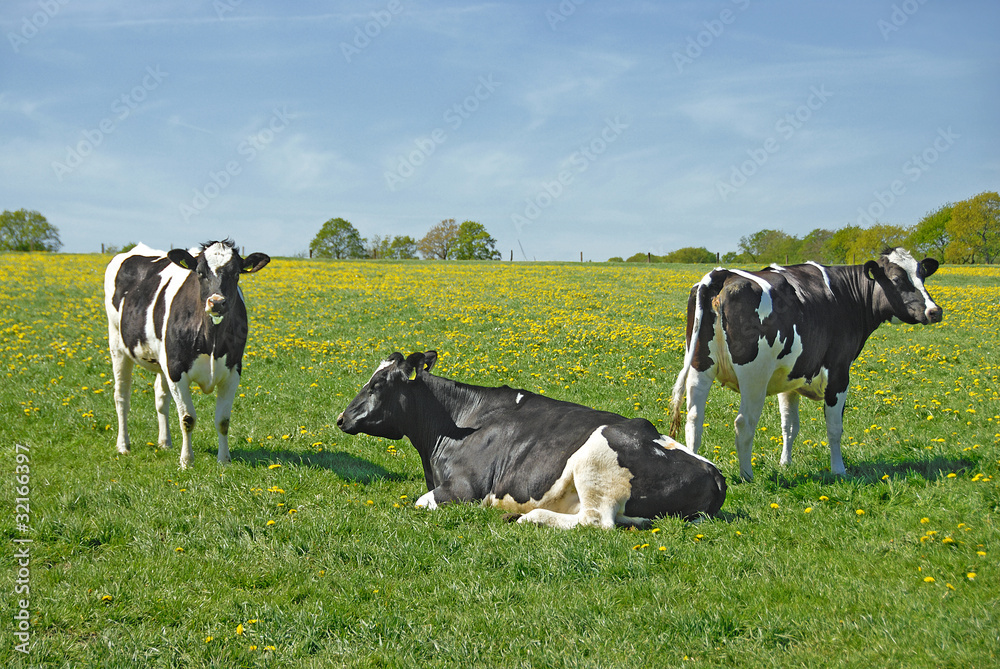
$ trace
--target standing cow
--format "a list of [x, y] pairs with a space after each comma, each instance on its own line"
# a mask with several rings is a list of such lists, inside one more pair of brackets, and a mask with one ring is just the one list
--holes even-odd
[[259, 252], [242, 259], [231, 240], [207, 243], [191, 251], [175, 249], [165, 253], [140, 244], [128, 252], [115, 256], [107, 267], [105, 278], [105, 300], [109, 329], [109, 344], [115, 380], [115, 402], [118, 421], [117, 451], [128, 454], [130, 445], [127, 423], [134, 363], [157, 374], [154, 398], [158, 415], [159, 447], [170, 448], [171, 440], [168, 418], [171, 396], [176, 404], [182, 429], [181, 468], [192, 462], [191, 435], [196, 421], [190, 386], [194, 381], [206, 395], [217, 389], [215, 420], [219, 441], [218, 462], [229, 463], [228, 432], [231, 410], [240, 378], [248, 328], [246, 308], [237, 282], [241, 273], [257, 272], [271, 261], [268, 255]]
[[685, 361], [673, 388], [671, 436], [675, 435], [680, 423], [680, 398], [685, 390], [687, 403], [686, 444], [696, 453], [700, 445], [707, 399], [713, 380], [740, 392], [740, 409], [735, 421], [736, 445], [742, 478], [753, 480], [751, 461], [753, 436], [767, 395], [778, 394], [783, 440], [781, 464], [790, 464], [793, 443], [799, 429], [798, 396], [824, 401], [832, 473], [845, 474], [841, 453], [842, 422], [851, 366], [871, 334], [883, 321], [930, 324], [942, 320], [942, 309], [934, 303], [922, 282], [938, 269], [938, 262], [930, 258], [917, 262], [905, 249], [886, 249], [878, 260], [859, 265], [826, 267], [813, 262], [786, 267], [774, 265], [756, 272], [719, 268], [705, 275], [692, 289], [688, 300]]
[[615, 525], [648, 526], [650, 518], [669, 514], [687, 518], [716, 514], [725, 501], [726, 481], [713, 464], [659, 433], [651, 423], [507, 387], [491, 388], [464, 384], [429, 374], [438, 356], [435, 351], [404, 356], [396, 352], [386, 359], [337, 419], [338, 428], [349, 434], [363, 433], [390, 439], [408, 437], [420, 456], [429, 492], [418, 499], [416, 506], [432, 508], [453, 501], [477, 501], [523, 515], [518, 520], [566, 529], [585, 524], [609, 529]]

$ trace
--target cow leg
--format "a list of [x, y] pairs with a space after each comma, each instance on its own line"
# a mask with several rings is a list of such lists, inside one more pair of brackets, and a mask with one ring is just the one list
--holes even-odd
[[221, 386], [217, 390], [215, 421], [219, 445], [217, 459], [220, 464], [227, 464], [231, 461], [228, 442], [228, 434], [232, 407], [240, 378], [235, 368]]
[[165, 374], [161, 373], [157, 375], [155, 383], [155, 404], [157, 413], [158, 427], [158, 447], [169, 450], [172, 446], [169, 421], [169, 412], [171, 400], [169, 385]]
[[696, 454], [699, 449], [704, 427], [704, 419], [708, 396], [714, 379], [708, 372], [699, 372], [693, 368], [689, 371], [686, 383], [686, 393], [687, 415], [685, 429], [686, 446]]
[[[843, 475], [847, 472], [842, 459], [841, 448], [841, 441], [843, 429], [843, 417], [846, 401], [847, 391], [845, 390], [832, 397], [828, 397], [824, 403], [824, 408], [830, 454], [831, 472], [836, 475]], [[829, 403], [831, 399], [835, 400], [833, 406]]]
[[799, 407], [800, 395], [795, 391], [779, 393], [778, 398], [781, 422], [783, 445], [780, 464], [784, 466], [790, 465], [793, 444], [798, 434], [800, 425], [799, 416]]
[[753, 481], [752, 460], [752, 451], [754, 434], [766, 399], [766, 386], [761, 386], [760, 390], [756, 390], [755, 384], [747, 383], [741, 383], [741, 397], [739, 413], [734, 423], [736, 435], [735, 439], [741, 477], [748, 482]]
[[112, 345], [110, 349], [115, 385], [114, 396], [118, 425], [118, 433], [116, 447], [118, 453], [125, 454], [130, 453], [130, 439], [128, 431], [127, 421], [130, 405], [132, 378], [134, 363], [121, 348]]
[[168, 382], [177, 410], [182, 432], [182, 445], [180, 455], [180, 467], [184, 470], [193, 460], [193, 456], [191, 444], [192, 436], [196, 421], [196, 414], [187, 376], [185, 372], [178, 383]]

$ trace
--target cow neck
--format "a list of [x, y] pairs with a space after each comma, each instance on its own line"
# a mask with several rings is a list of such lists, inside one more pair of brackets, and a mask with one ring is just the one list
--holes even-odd
[[423, 457], [429, 457], [434, 450], [452, 441], [459, 441], [476, 429], [468, 426], [472, 415], [484, 399], [483, 392], [490, 389], [475, 387], [425, 373], [420, 376], [420, 384], [411, 391], [415, 410], [412, 414], [418, 418], [409, 424], [404, 433]]
[[838, 298], [838, 303], [842, 300], [845, 305], [857, 305], [853, 308], [845, 309], [844, 318], [856, 320], [860, 330], [862, 347], [870, 335], [884, 322], [891, 318], [892, 312], [884, 295], [876, 282], [868, 278], [865, 274], [863, 264], [840, 267], [839, 279], [834, 286], [835, 291], [847, 294]]

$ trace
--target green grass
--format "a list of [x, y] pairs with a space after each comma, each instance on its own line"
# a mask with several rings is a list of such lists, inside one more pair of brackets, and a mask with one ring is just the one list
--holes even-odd
[[[989, 667], [1000, 663], [998, 488], [1000, 461], [1000, 347], [997, 343], [998, 269], [947, 268], [928, 283], [945, 310], [945, 323], [930, 327], [882, 326], [853, 368], [844, 437], [845, 479], [830, 475], [821, 406], [802, 402], [803, 425], [792, 466], [781, 469], [777, 402], [769, 400], [755, 443], [755, 482], [739, 483], [731, 429], [739, 396], [716, 386], [710, 394], [703, 454], [715, 460], [731, 485], [721, 517], [695, 525], [661, 518], [651, 531], [554, 530], [505, 523], [501, 511], [463, 504], [430, 511], [412, 508], [425, 486], [418, 458], [409, 444], [337, 432], [334, 418], [390, 352], [437, 348], [441, 375], [486, 385], [508, 384], [650, 420], [666, 430], [669, 391], [681, 361], [685, 293], [704, 268], [655, 265], [318, 262], [281, 260], [242, 281], [252, 315], [248, 355], [231, 428], [232, 465], [218, 466], [211, 420], [214, 397], [198, 396], [193, 468], [178, 470], [178, 452], [156, 450], [151, 375], [136, 372], [131, 415], [132, 454], [118, 457], [101, 288], [104, 257], [2, 255], [0, 259], [0, 344], [5, 378], [0, 386], [2, 499], [0, 576], [0, 667], [576, 667], [769, 666]], [[16, 538], [30, 543], [30, 653], [16, 652], [13, 617], [18, 612]], [[15, 525], [15, 443], [29, 448], [30, 532]]]

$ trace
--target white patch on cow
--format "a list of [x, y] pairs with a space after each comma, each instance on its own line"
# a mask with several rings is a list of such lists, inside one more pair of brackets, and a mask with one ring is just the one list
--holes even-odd
[[524, 397], [524, 394], [519, 392], [516, 397], [515, 402], [515, 404], [520, 404]]
[[517, 522], [534, 523], [567, 529], [580, 525], [590, 525], [610, 529], [617, 523], [632, 524], [637, 520], [624, 516], [625, 505], [631, 495], [632, 472], [618, 464], [618, 456], [602, 433], [606, 426], [600, 426], [567, 461], [562, 473], [550, 490], [546, 491], [540, 500], [531, 500], [520, 504], [507, 495], [502, 500], [490, 499], [490, 503], [510, 511], [525, 513]]
[[224, 382], [234, 370], [226, 365], [226, 357], [216, 358], [207, 354], [201, 354], [193, 363], [190, 370], [186, 373], [191, 383], [196, 383], [204, 394], [211, 394], [218, 385]]
[[378, 366], [368, 381], [369, 385], [374, 378], [375, 374], [376, 375], [381, 371], [395, 364], [393, 361], [387, 360], [383, 360]]
[[213, 274], [218, 274], [219, 269], [223, 267], [231, 261], [233, 257], [233, 249], [221, 242], [216, 242], [204, 250], [203, 253], [209, 268]]
[[833, 299], [834, 297], [829, 275], [826, 267], [814, 261], [809, 260], [804, 263], [816, 267], [820, 272], [824, 280], [825, 292], [829, 298]]
[[773, 304], [771, 294], [772, 286], [762, 278], [751, 273], [740, 270], [734, 269], [729, 271], [737, 275], [752, 281], [758, 284], [762, 290], [759, 307], [756, 310], [761, 323], [773, 312]]
[[418, 508], [426, 508], [432, 510], [437, 509], [437, 504], [432, 490], [423, 495], [415, 502], [414, 506]]
[[[913, 285], [921, 295], [923, 299], [925, 308], [925, 317], [929, 322], [931, 310], [938, 307], [931, 298], [918, 274], [918, 263], [908, 252], [900, 248], [896, 248], [886, 257], [889, 261], [904, 269]], [[901, 322], [893, 315], [892, 322], [897, 324]]]
[[689, 447], [666, 435], [660, 435], [660, 437], [654, 442], [668, 450], [681, 450], [701, 461], [715, 466], [710, 460], [692, 451]]

